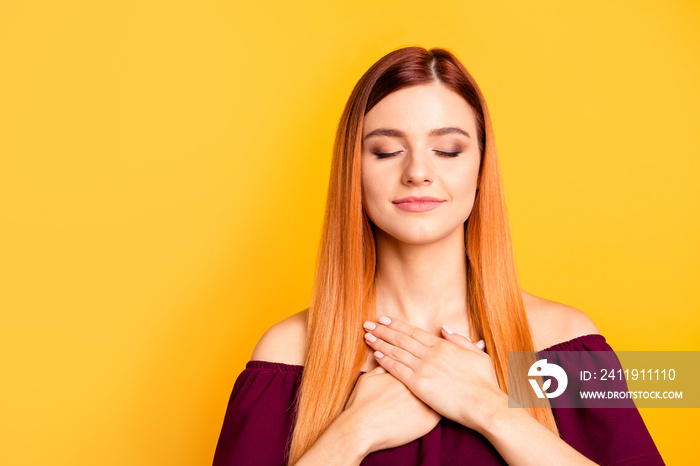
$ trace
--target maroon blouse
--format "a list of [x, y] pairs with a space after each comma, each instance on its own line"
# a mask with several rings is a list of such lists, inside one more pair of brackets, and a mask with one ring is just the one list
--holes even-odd
[[[292, 428], [296, 403], [295, 399], [304, 366], [254, 360], [248, 362], [245, 369], [237, 378], [229, 401], [213, 461], [213, 466], [252, 465], [285, 465], [285, 450]], [[600, 465], [622, 466], [665, 465], [637, 409], [633, 408], [553, 408], [552, 410], [562, 439], [578, 451]], [[365, 466], [380, 466], [496, 465], [507, 464], [487, 439], [477, 432], [443, 417], [436, 427], [426, 435], [402, 446], [374, 452], [365, 457], [361, 464]], [[588, 334], [552, 346], [542, 351], [613, 351], [601, 334]]]

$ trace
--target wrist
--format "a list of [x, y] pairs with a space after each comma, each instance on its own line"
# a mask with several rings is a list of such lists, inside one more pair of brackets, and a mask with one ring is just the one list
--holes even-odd
[[[484, 402], [479, 404], [480, 409], [476, 416], [474, 429], [487, 438], [494, 433], [496, 429], [501, 423], [503, 418], [509, 414], [508, 409], [508, 395], [498, 388], [484, 396]], [[473, 414], [471, 419], [474, 419]]]
[[344, 412], [335, 419], [300, 459], [293, 466], [314, 466], [318, 465], [331, 466], [359, 466], [364, 457], [362, 438], [356, 424], [350, 416]]
[[331, 425], [328, 430], [333, 429], [339, 445], [343, 445], [346, 456], [358, 460], [358, 463], [371, 452], [371, 436], [360, 428], [361, 424], [354, 417], [351, 412], [343, 411]]

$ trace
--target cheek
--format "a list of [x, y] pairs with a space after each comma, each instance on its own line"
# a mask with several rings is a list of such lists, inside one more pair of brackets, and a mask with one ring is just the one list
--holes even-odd
[[450, 192], [454, 200], [461, 204], [472, 204], [476, 193], [476, 189], [478, 173], [478, 166], [468, 166], [460, 167], [448, 173], [444, 179], [446, 184], [450, 187]]
[[362, 191], [366, 198], [373, 199], [380, 194], [382, 189], [381, 176], [373, 170], [372, 164], [362, 164]]
[[365, 210], [370, 217], [373, 221], [377, 214], [380, 208], [381, 199], [382, 199], [381, 193], [377, 191], [377, 186], [370, 183], [363, 186], [362, 200], [362, 204]]
[[371, 167], [368, 167], [363, 164], [362, 169], [362, 205], [369, 214], [373, 209], [373, 205], [377, 202], [376, 200], [379, 195], [379, 191], [381, 184], [377, 182], [377, 179], [374, 173], [372, 172]]

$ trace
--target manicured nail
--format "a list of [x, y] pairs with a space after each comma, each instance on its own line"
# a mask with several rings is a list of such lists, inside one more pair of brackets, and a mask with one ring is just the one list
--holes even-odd
[[485, 346], [484, 340], [480, 340], [475, 344], [479, 349], [484, 350]]
[[365, 338], [371, 342], [374, 342], [378, 339], [375, 336], [370, 333], [366, 333], [365, 336]]
[[453, 329], [448, 325], [447, 324], [443, 324], [442, 327], [445, 331], [445, 332], [449, 334], [453, 334], [455, 333]]
[[374, 356], [378, 359], [382, 358], [383, 357], [385, 356], [381, 353], [382, 352], [376, 351], [374, 352]]
[[391, 319], [385, 316], [381, 316], [378, 320], [378, 322], [384, 325], [387, 325], [391, 323]]
[[373, 330], [376, 328], [376, 324], [372, 323], [374, 322], [367, 321], [365, 323], [364, 321], [363, 327], [369, 330]]

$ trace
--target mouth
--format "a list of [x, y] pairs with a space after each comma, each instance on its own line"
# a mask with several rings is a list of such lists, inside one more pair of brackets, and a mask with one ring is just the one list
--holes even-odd
[[395, 204], [405, 203], [418, 202], [444, 202], [444, 200], [432, 197], [416, 197], [410, 196], [412, 197], [407, 197], [392, 201]]
[[413, 212], [422, 212], [432, 210], [443, 204], [446, 201], [431, 197], [409, 197], [391, 201], [400, 209]]

